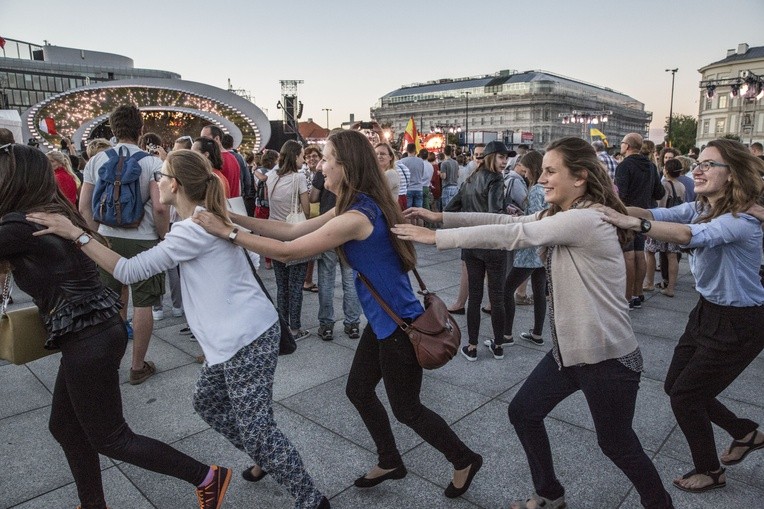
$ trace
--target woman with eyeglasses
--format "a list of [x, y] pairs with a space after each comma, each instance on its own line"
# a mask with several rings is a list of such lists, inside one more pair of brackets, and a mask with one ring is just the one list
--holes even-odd
[[[726, 486], [725, 469], [719, 464], [730, 466], [740, 463], [753, 451], [764, 448], [764, 436], [756, 422], [736, 415], [716, 397], [739, 376], [764, 348], [764, 290], [758, 273], [762, 246], [762, 230], [760, 221], [745, 212], [763, 195], [764, 162], [749, 153], [744, 145], [730, 140], [718, 139], [710, 141], [699, 157], [699, 162], [693, 171], [697, 200], [668, 209], [658, 208], [649, 210], [628, 207], [628, 216], [607, 209], [605, 220], [620, 227], [642, 232], [655, 240], [675, 243], [692, 251], [690, 265], [700, 298], [676, 347], [665, 381], [665, 389], [670, 398], [673, 412], [690, 448], [694, 469], [673, 481], [676, 487], [689, 492], [699, 493]], [[724, 429], [733, 439], [729, 447], [717, 457], [712, 423]]]
[[[102, 284], [95, 262], [85, 255], [96, 245], [105, 250], [95, 239], [104, 240], [87, 227], [86, 222], [58, 189], [49, 161], [41, 151], [21, 145], [0, 146], [0, 273], [11, 272], [19, 288], [31, 296], [38, 307], [48, 333], [46, 348], [61, 350], [61, 360], [53, 391], [49, 429], [64, 451], [76, 486], [81, 507], [87, 509], [107, 508], [102, 483], [99, 454], [155, 472], [176, 477], [196, 486], [199, 500], [222, 500], [231, 474], [228, 469], [204, 464], [155, 439], [135, 434], [128, 425], [123, 414], [119, 377], [119, 366], [127, 345], [126, 329], [119, 313], [119, 295]], [[41, 228], [29, 219], [33, 216], [55, 218], [69, 226], [66, 235], [41, 235]], [[206, 501], [199, 504], [202, 509], [219, 508]]]
[[[221, 180], [214, 175], [207, 159], [194, 151], [180, 150], [169, 154], [161, 170], [153, 175], [158, 184], [161, 203], [176, 207], [181, 219], [157, 246], [127, 260], [90, 238], [81, 226], [62, 216], [36, 213], [28, 215], [29, 219], [48, 227], [42, 233], [53, 233], [64, 239], [78, 239], [82, 252], [122, 282], [138, 281], [177, 265], [182, 273], [181, 284], [188, 323], [204, 352], [206, 359], [198, 377], [193, 397], [194, 408], [201, 418], [239, 449], [247, 453], [257, 463], [242, 473], [246, 480], [256, 482], [269, 473], [294, 497], [296, 509], [329, 508], [329, 502], [316, 488], [297, 451], [273, 420], [272, 385], [278, 356], [280, 332], [277, 312], [256, 281], [246, 251], [230, 242], [210, 235], [190, 218], [195, 212], [207, 211], [226, 225], [231, 226], [227, 215]], [[220, 507], [225, 488], [215, 505], [201, 505], [202, 509]], [[226, 487], [231, 476], [226, 468], [224, 480]]]
[[[403, 216], [388, 190], [375, 158], [373, 147], [365, 135], [355, 130], [344, 130], [333, 134], [328, 138], [320, 165], [325, 177], [325, 188], [337, 195], [336, 207], [315, 218], [295, 225], [234, 215], [235, 222], [252, 229], [253, 233], [238, 233], [208, 212], [197, 214], [194, 219], [211, 233], [224, 238], [232, 236], [236, 244], [283, 261], [337, 249], [340, 257], [356, 271], [364, 274], [384, 300], [404, 320], [414, 320], [423, 313], [423, 308], [412, 289], [408, 273], [416, 264], [416, 254], [413, 246], [394, 237], [389, 231], [392, 225], [403, 220]], [[444, 492], [446, 497], [455, 498], [465, 493], [482, 465], [482, 457], [464, 444], [443, 418], [422, 404], [420, 397], [423, 373], [409, 338], [381, 307], [364, 284], [356, 278], [356, 290], [368, 324], [361, 335], [347, 380], [346, 394], [359, 413], [376, 446], [378, 458], [376, 465], [354, 482], [357, 488], [371, 488], [385, 481], [405, 478], [407, 471], [391, 428], [388, 414], [375, 391], [381, 380], [395, 417], [441, 453], [454, 468], [452, 480]]]
[[399, 193], [401, 179], [395, 155], [391, 146], [385, 142], [380, 142], [374, 145], [374, 149], [379, 169], [383, 174], [392, 194], [393, 198], [397, 201]]

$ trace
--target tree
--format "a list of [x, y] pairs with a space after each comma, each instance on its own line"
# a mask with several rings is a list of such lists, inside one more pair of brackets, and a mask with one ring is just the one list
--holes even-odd
[[694, 146], [696, 138], [698, 122], [695, 118], [689, 115], [673, 115], [671, 126], [671, 139], [668, 139], [668, 132], [669, 120], [667, 116], [664, 130], [666, 133], [666, 139], [672, 147], [677, 149], [684, 154], [688, 152], [690, 148]]

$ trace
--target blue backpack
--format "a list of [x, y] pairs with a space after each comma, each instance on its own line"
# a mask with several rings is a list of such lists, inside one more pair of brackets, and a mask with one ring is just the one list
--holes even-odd
[[108, 161], [102, 165], [98, 171], [98, 180], [95, 187], [92, 203], [93, 217], [96, 222], [112, 227], [127, 228], [136, 228], [140, 225], [144, 212], [144, 202], [141, 195], [140, 178], [143, 171], [139, 163], [148, 153], [141, 151], [135, 153], [131, 156], [127, 147], [119, 147], [119, 153], [113, 149], [107, 151]]

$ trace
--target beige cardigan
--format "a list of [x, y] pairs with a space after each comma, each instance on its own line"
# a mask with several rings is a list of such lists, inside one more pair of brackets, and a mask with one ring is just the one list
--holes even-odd
[[633, 352], [638, 347], [628, 313], [628, 305], [624, 297], [626, 281], [624, 258], [616, 233], [615, 227], [601, 220], [601, 213], [593, 209], [573, 209], [539, 220], [539, 214], [517, 217], [498, 214], [468, 213], [443, 213], [444, 227], [453, 229], [436, 231], [437, 249], [463, 248], [503, 249], [508, 250], [540, 246], [555, 246], [551, 261], [555, 322], [562, 363], [567, 367], [583, 363], [592, 364], [609, 359], [617, 359]]

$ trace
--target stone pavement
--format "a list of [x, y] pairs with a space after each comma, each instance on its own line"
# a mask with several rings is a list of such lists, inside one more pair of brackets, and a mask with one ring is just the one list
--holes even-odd
[[[444, 498], [443, 491], [451, 479], [451, 469], [443, 457], [402, 424], [392, 424], [410, 475], [365, 491], [353, 487], [353, 480], [376, 462], [373, 444], [357, 414], [345, 396], [344, 389], [356, 342], [347, 338], [338, 323], [334, 342], [324, 342], [316, 337], [318, 294], [304, 293], [303, 324], [315, 334], [300, 341], [296, 354], [280, 358], [274, 387], [275, 415], [282, 430], [293, 440], [318, 486], [337, 508], [500, 508], [532, 492], [529, 470], [521, 446], [507, 418], [507, 404], [549, 346], [547, 325], [545, 329], [546, 345], [541, 348], [522, 341], [505, 351], [504, 360], [494, 360], [482, 346], [478, 361], [470, 364], [460, 355], [443, 368], [425, 373], [421, 400], [444, 417], [467, 444], [485, 457], [484, 465], [467, 494], [457, 501]], [[148, 357], [158, 365], [158, 374], [140, 386], [127, 385], [128, 363], [121, 364], [125, 418], [136, 432], [163, 440], [201, 460], [231, 467], [235, 470], [224, 508], [290, 508], [293, 499], [269, 476], [255, 485], [244, 482], [238, 472], [252, 462], [196, 416], [190, 398], [199, 367], [193, 360], [201, 351], [198, 344], [178, 334], [184, 319], [168, 318], [156, 323]], [[73, 509], [77, 504], [76, 492], [62, 452], [47, 430], [53, 384], [58, 366], [58, 354], [19, 367], [0, 362], [0, 456], [6, 468], [0, 479], [0, 508], [37, 509]], [[673, 348], [697, 299], [686, 262], [681, 262], [679, 290], [673, 299], [651, 292], [642, 308], [630, 314], [646, 362], [633, 426], [668, 486], [672, 478], [691, 469], [689, 450], [675, 422], [662, 386]], [[600, 451], [584, 399], [579, 392], [558, 406], [547, 420], [557, 471], [571, 509], [639, 508], [639, 499], [626, 478]], [[102, 457], [104, 483], [111, 509], [168, 509], [197, 507], [192, 488], [183, 482]], [[740, 465], [729, 468], [727, 488], [694, 496], [669, 487], [677, 508], [764, 507], [764, 453], [755, 453]], [[764, 356], [760, 356], [722, 395], [723, 401], [737, 412], [759, 422], [764, 421]], [[440, 252], [430, 247], [419, 247], [419, 268], [427, 284], [450, 303], [458, 290], [460, 264], [457, 250]], [[514, 336], [532, 326], [531, 306], [518, 306]], [[730, 438], [716, 429], [717, 449], [726, 447]], [[273, 271], [261, 271], [268, 287], [274, 291]], [[486, 339], [491, 325], [483, 318], [480, 331]], [[335, 294], [335, 310], [341, 310], [341, 292]], [[30, 299], [19, 294], [16, 306], [24, 306]], [[465, 316], [457, 316], [466, 339]]]

